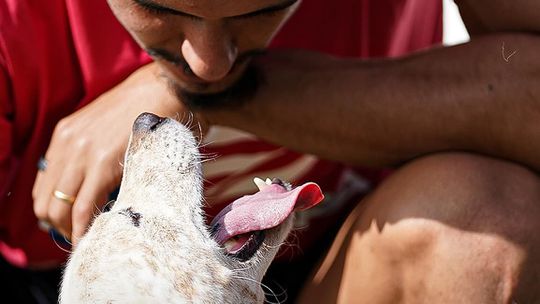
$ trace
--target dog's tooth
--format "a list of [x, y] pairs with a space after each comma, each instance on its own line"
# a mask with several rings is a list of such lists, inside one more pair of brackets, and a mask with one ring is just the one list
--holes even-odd
[[266, 178], [265, 182], [267, 185], [271, 185], [272, 184], [272, 180], [270, 178]]
[[259, 177], [255, 177], [253, 180], [253, 181], [260, 191], [261, 190], [262, 190], [267, 187], [268, 184], [260, 178]]
[[237, 242], [236, 240], [232, 239], [231, 239], [227, 241], [223, 244], [223, 246], [227, 252], [232, 252], [234, 249]]

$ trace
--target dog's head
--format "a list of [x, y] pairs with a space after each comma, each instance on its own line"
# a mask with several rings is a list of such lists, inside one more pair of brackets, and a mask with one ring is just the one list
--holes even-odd
[[292, 227], [293, 210], [307, 209], [323, 199], [318, 185], [308, 183], [294, 189], [278, 180], [254, 180], [261, 191], [253, 195], [244, 197], [232, 203], [216, 216], [209, 227], [205, 223], [202, 208], [202, 183], [200, 159], [196, 141], [188, 129], [172, 119], [164, 119], [144, 112], [135, 121], [125, 161], [123, 179], [118, 199], [110, 211], [98, 215], [70, 258], [62, 281], [61, 302], [70, 303], [263, 303], [264, 295], [260, 282], [269, 265]]

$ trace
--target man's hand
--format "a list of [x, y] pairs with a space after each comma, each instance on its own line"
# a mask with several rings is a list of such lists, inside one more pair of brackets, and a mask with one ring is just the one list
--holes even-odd
[[182, 105], [168, 90], [164, 79], [159, 79], [157, 67], [152, 63], [136, 71], [123, 82], [102, 95], [89, 105], [63, 119], [57, 124], [45, 157], [47, 164], [46, 170], [39, 172], [33, 188], [34, 210], [37, 217], [48, 222], [64, 235], [70, 237], [74, 245], [85, 232], [94, 214], [100, 211], [107, 201], [109, 193], [119, 185], [121, 179], [123, 158], [130, 134], [133, 121], [141, 112], [152, 112], [161, 116], [170, 116], [181, 119], [188, 117]]

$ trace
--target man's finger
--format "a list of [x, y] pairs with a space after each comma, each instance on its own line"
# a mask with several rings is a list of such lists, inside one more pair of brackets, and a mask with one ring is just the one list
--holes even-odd
[[72, 162], [70, 162], [61, 174], [57, 184], [51, 188], [50, 201], [48, 207], [48, 218], [50, 223], [62, 234], [69, 237], [71, 234], [72, 223], [71, 222], [71, 213], [83, 180], [83, 174], [82, 167]]
[[48, 221], [49, 209], [49, 204], [51, 201], [53, 192], [53, 188], [57, 183], [61, 175], [61, 170], [63, 169], [64, 163], [60, 158], [58, 161], [52, 160], [48, 161], [47, 169], [43, 171], [38, 171], [33, 189], [32, 194], [34, 201], [33, 206], [35, 215], [39, 219]]
[[72, 225], [71, 220], [71, 213], [74, 205], [77, 201], [78, 192], [82, 182], [82, 171], [71, 170], [67, 170], [62, 173], [63, 174], [60, 180], [52, 191], [51, 200], [49, 204], [48, 217], [51, 224], [62, 234], [69, 237], [71, 234], [71, 229]]
[[86, 177], [80, 189], [79, 194], [72, 210], [72, 228], [71, 241], [75, 246], [85, 233], [94, 215], [99, 213], [106, 202], [110, 191], [110, 187], [111, 182], [102, 177], [102, 172], [96, 172], [101, 170], [96, 169], [89, 173]]

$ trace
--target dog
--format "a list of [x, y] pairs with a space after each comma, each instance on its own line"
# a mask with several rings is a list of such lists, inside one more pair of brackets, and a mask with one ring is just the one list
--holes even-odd
[[109, 211], [96, 216], [91, 226], [69, 257], [63, 276], [59, 303], [264, 303], [264, 296], [261, 281], [272, 260], [292, 228], [294, 212], [312, 207], [322, 200], [323, 196], [319, 187], [312, 182], [293, 188], [278, 179], [254, 179], [260, 192], [240, 198], [225, 208], [207, 226], [203, 212], [201, 161], [197, 143], [190, 130], [175, 120], [144, 112], [135, 120], [125, 158], [123, 178], [117, 200]]

